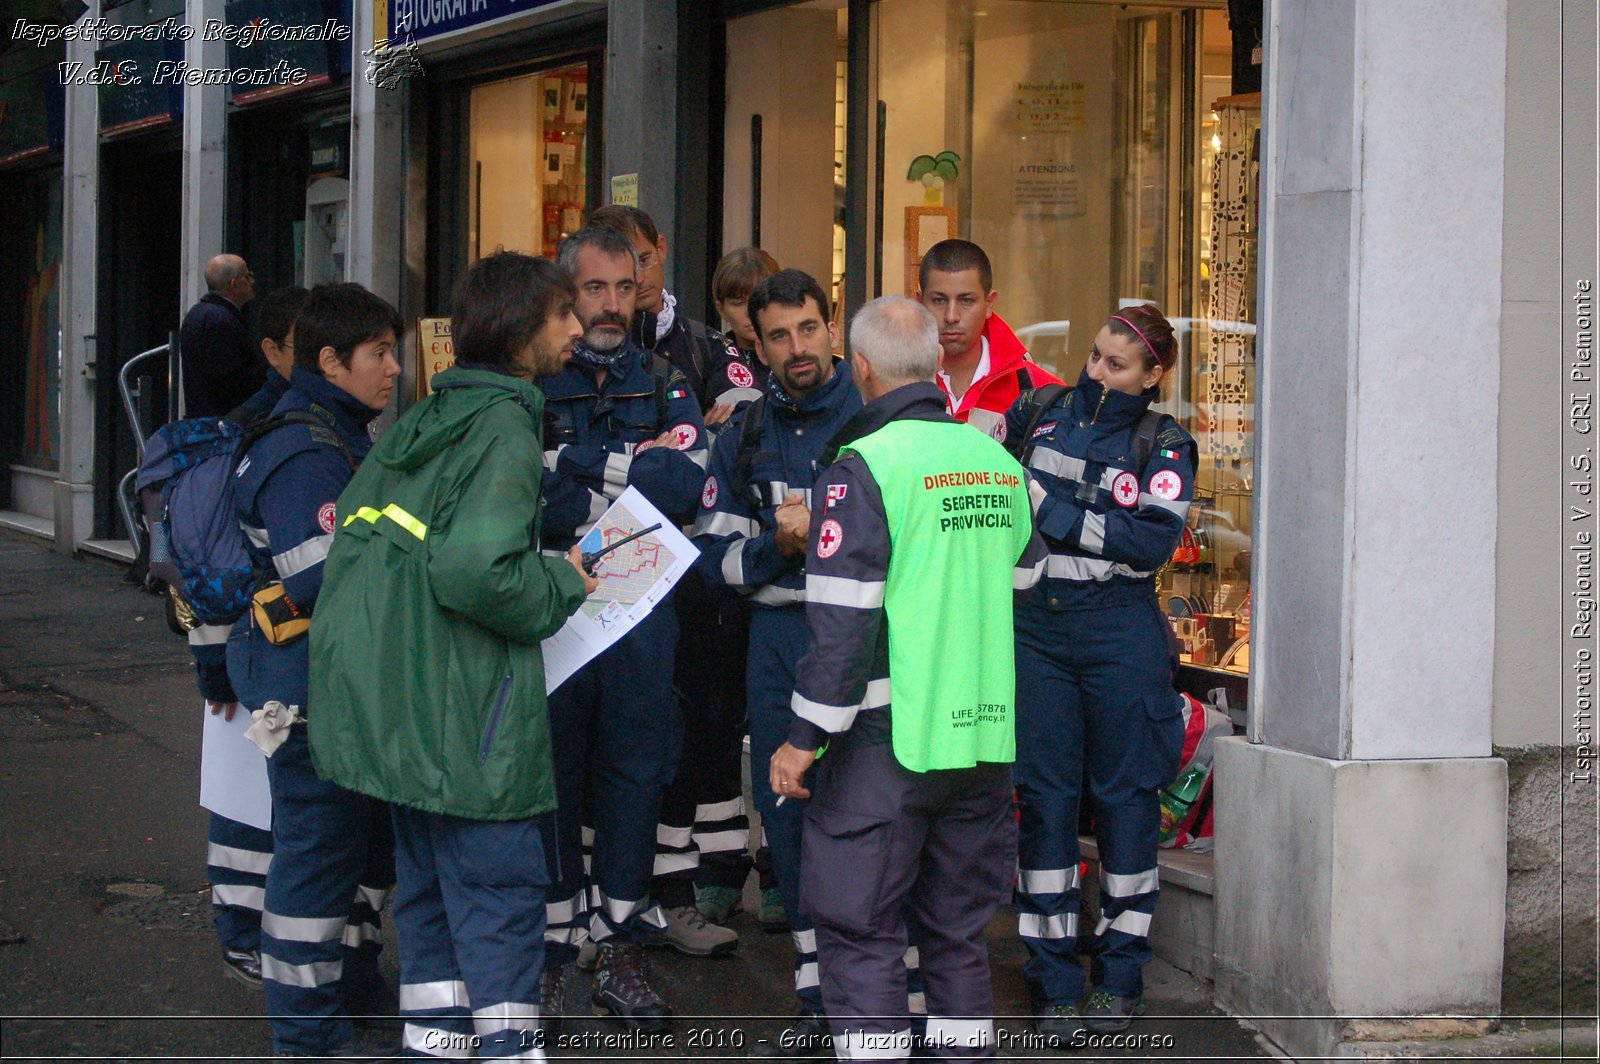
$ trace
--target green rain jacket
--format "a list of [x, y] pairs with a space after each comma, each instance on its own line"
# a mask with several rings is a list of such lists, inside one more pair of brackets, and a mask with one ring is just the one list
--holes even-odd
[[434, 377], [434, 394], [411, 409], [375, 446], [337, 502], [336, 526], [310, 636], [309, 740], [318, 774], [350, 790], [408, 807], [479, 820], [525, 819], [555, 807], [541, 640], [557, 632], [585, 599], [582, 579], [566, 560], [539, 554], [543, 394], [529, 382], [487, 371], [452, 368]]

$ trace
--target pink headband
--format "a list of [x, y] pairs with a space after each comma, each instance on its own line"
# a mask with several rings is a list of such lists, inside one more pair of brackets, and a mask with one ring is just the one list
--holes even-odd
[[1111, 318], [1124, 323], [1136, 333], [1159, 364], [1164, 367], [1168, 364], [1163, 361], [1156, 349], [1139, 327], [1130, 320], [1120, 315], [1112, 315]]

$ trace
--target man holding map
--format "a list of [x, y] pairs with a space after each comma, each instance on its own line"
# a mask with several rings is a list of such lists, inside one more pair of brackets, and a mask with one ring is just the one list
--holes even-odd
[[[558, 809], [547, 825], [546, 848], [552, 885], [548, 893], [543, 1012], [553, 1020], [566, 1011], [566, 985], [580, 946], [591, 937], [599, 947], [592, 1001], [642, 1030], [661, 1030], [671, 1011], [650, 984], [642, 946], [666, 922], [649, 895], [661, 798], [678, 765], [683, 723], [671, 681], [678, 628], [674, 612], [658, 603], [634, 628], [550, 693], [550, 713]], [[653, 371], [650, 356], [627, 339], [635, 301], [637, 262], [634, 244], [613, 230], [587, 226], [561, 242], [557, 262], [572, 274], [577, 294], [575, 310], [584, 331], [568, 368], [545, 386], [545, 512], [540, 540], [547, 553], [564, 551], [588, 538], [602, 514], [631, 487], [672, 522], [686, 522], [697, 509], [707, 460], [705, 431], [696, 395], [678, 370]], [[596, 830], [591, 875], [583, 867], [581, 826], [585, 793]], [[601, 563], [612, 573], [653, 547], [631, 545]], [[621, 526], [607, 533], [618, 538], [638, 529]]]
[[[310, 745], [319, 776], [393, 804], [397, 878], [394, 915], [401, 943], [401, 1003], [406, 1051], [439, 1057], [479, 1039], [484, 1057], [516, 1055], [536, 1038], [546, 875], [539, 820], [555, 803], [541, 641], [560, 629], [595, 587], [576, 547], [563, 558], [542, 556], [529, 537], [540, 526], [543, 394], [533, 381], [560, 373], [579, 334], [570, 279], [546, 260], [505, 252], [475, 262], [458, 288], [451, 317], [458, 364], [434, 377], [433, 394], [410, 410], [374, 448], [323, 523], [334, 534], [311, 634]], [[280, 936], [314, 934], [318, 920], [281, 920]]]

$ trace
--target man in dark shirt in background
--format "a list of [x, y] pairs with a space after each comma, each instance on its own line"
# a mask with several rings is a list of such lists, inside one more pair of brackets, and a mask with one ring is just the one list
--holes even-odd
[[268, 367], [263, 355], [251, 345], [241, 309], [255, 297], [254, 278], [246, 262], [238, 255], [222, 254], [211, 258], [204, 270], [208, 291], [186, 314], [180, 329], [185, 416], [222, 417], [251, 398], [264, 383]]

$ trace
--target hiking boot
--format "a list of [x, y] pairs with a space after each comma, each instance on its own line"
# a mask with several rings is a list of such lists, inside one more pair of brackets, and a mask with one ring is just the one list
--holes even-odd
[[697, 886], [695, 894], [695, 905], [709, 922], [722, 926], [727, 923], [731, 917], [743, 911], [741, 891], [730, 886]]
[[224, 950], [224, 970], [227, 975], [244, 985], [258, 989], [262, 988], [263, 982], [259, 949], [253, 950]]
[[758, 1041], [750, 1048], [750, 1057], [760, 1059], [788, 1059], [792, 1060], [830, 1058], [834, 1055], [828, 1021], [823, 1013], [803, 1013], [773, 1038]]
[[1133, 1018], [1143, 1013], [1142, 994], [1130, 996], [1120, 996], [1098, 989], [1092, 993], [1083, 1011], [1083, 1024], [1087, 1031], [1097, 1034], [1115, 1034], [1127, 1031]]
[[790, 927], [781, 891], [775, 886], [761, 891], [761, 901], [758, 913], [758, 924], [764, 932], [773, 933], [788, 932]]
[[328, 1053], [313, 1055], [282, 1053], [275, 1055], [280, 1059], [307, 1059], [322, 1062], [370, 1062], [396, 1060], [401, 1058], [402, 1050], [400, 1038], [392, 1032], [382, 1033], [375, 1031], [358, 1029], [355, 1038], [341, 1047]]
[[567, 991], [568, 976], [573, 966], [569, 964], [543, 970], [540, 982], [540, 1014], [539, 1029], [547, 1033], [555, 1034], [566, 1017], [572, 1014], [575, 1003]]
[[650, 985], [643, 947], [634, 943], [607, 943], [600, 947], [595, 972], [592, 1000], [596, 1016], [610, 1014], [625, 1020], [630, 1027], [645, 1033], [663, 1033], [672, 1011]]
[[1086, 1029], [1079, 1008], [1076, 1004], [1057, 1004], [1045, 1007], [1035, 1019], [1035, 1028], [1051, 1048], [1075, 1047]]
[[666, 922], [665, 933], [652, 939], [651, 945], [670, 945], [681, 952], [694, 956], [713, 956], [728, 953], [738, 948], [739, 940], [737, 932], [708, 921], [705, 915], [694, 905], [685, 905], [664, 910]]

